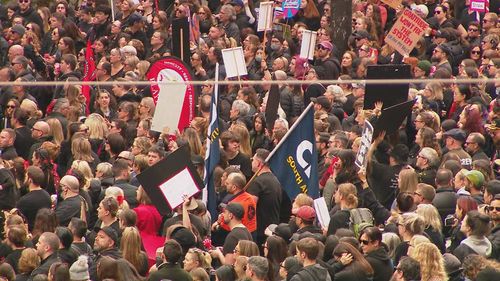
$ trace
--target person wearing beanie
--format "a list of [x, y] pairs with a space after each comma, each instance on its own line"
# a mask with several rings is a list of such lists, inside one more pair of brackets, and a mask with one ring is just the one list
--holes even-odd
[[74, 262], [71, 266], [69, 270], [71, 280], [74, 281], [86, 281], [90, 280], [90, 277], [88, 269], [88, 257], [84, 255], [80, 255], [82, 256], [79, 256], [78, 260]]
[[414, 77], [418, 79], [424, 79], [428, 77], [430, 73], [431, 67], [432, 66], [430, 62], [426, 60], [422, 60], [418, 62], [414, 69]]

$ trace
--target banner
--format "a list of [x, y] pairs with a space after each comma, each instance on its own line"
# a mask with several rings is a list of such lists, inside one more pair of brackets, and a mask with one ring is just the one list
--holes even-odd
[[181, 132], [190, 125], [191, 120], [195, 117], [195, 107], [196, 103], [195, 96], [195, 87], [187, 84], [171, 83], [167, 82], [183, 82], [192, 81], [192, 76], [188, 68], [180, 59], [173, 57], [165, 57], [158, 60], [150, 66], [146, 76], [149, 81], [159, 82], [160, 83], [151, 85], [151, 92], [156, 105], [155, 115], [153, 117], [152, 130], [162, 132], [164, 127], [168, 127], [172, 132], [177, 128]]
[[[220, 150], [219, 137], [221, 132], [219, 128], [217, 107], [218, 99], [218, 85], [214, 85], [214, 92], [212, 96], [210, 116], [206, 145], [207, 146], [205, 158], [205, 177], [204, 181], [205, 187], [203, 191], [203, 199], [206, 203], [207, 209], [210, 212], [212, 220], [217, 220], [218, 216], [213, 171], [218, 164], [220, 159]], [[217, 83], [219, 74], [219, 63], [216, 64], [215, 80]]]
[[314, 116], [313, 103], [311, 102], [280, 142], [265, 161], [269, 164], [272, 171], [276, 175], [287, 194], [292, 201], [300, 193], [306, 193], [313, 198], [319, 197], [318, 178], [318, 168], [317, 170], [318, 158], [314, 130]]
[[288, 19], [286, 18], [291, 18], [296, 15], [300, 8], [301, 2], [301, 0], [284, 0], [282, 3], [283, 14], [283, 18]]
[[[93, 51], [90, 40], [87, 40], [87, 42], [85, 52], [85, 62], [84, 67], [83, 80], [84, 82], [89, 81], [93, 81], [95, 78], [96, 73], [95, 72], [96, 67], [95, 64]], [[82, 93], [86, 100], [86, 112], [89, 113], [90, 99], [90, 86], [88, 85], [82, 85]]]
[[409, 9], [405, 9], [385, 38], [385, 42], [395, 49], [403, 56], [408, 56], [420, 39], [424, 34], [429, 25], [426, 21], [410, 10]]
[[365, 120], [365, 126], [362, 134], [360, 147], [358, 152], [356, 156], [355, 163], [359, 168], [364, 167], [362, 166], [366, 167], [366, 163], [367, 159], [366, 157], [368, 150], [371, 145], [373, 136], [373, 127], [369, 121]]

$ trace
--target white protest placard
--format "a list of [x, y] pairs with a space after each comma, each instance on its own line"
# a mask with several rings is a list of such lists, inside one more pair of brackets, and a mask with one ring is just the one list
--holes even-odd
[[159, 188], [163, 194], [166, 200], [172, 209], [175, 208], [183, 203], [183, 198], [186, 194], [189, 197], [191, 197], [200, 191], [199, 190], [188, 168], [185, 168], [179, 172], [160, 185], [159, 184]]
[[401, 5], [402, 4], [402, 0], [382, 0], [382, 2], [386, 4], [392, 8], [394, 9], [398, 9]]
[[324, 197], [320, 197], [314, 200], [314, 208], [316, 212], [316, 216], [323, 229], [328, 229], [328, 228], [330, 221], [330, 215], [327, 207], [326, 202]]
[[177, 82], [184, 81], [180, 74], [176, 71], [171, 69], [162, 69], [158, 75], [158, 87], [163, 94], [159, 94], [158, 97], [155, 113], [153, 117], [151, 129], [160, 133], [166, 127], [171, 128], [174, 132], [178, 127], [183, 107], [185, 96], [177, 93], [185, 93], [187, 88], [186, 84], [174, 83], [167, 83], [170, 82]]
[[226, 71], [226, 78], [239, 77], [245, 75], [247, 75], [247, 71], [246, 64], [244, 57], [243, 49], [240, 45], [240, 47], [224, 49], [222, 50], [222, 54], [225, 67]]
[[426, 21], [410, 10], [409, 9], [405, 9], [385, 38], [385, 42], [395, 49], [403, 56], [408, 56], [420, 39], [424, 34], [429, 25]]
[[482, 12], [486, 12], [487, 8], [487, 5], [486, 0], [471, 0], [470, 3], [469, 10], [471, 11]]
[[304, 30], [302, 34], [302, 38], [300, 54], [300, 58], [306, 58], [309, 60], [313, 60], [314, 58], [314, 54], [317, 37], [317, 32], [308, 30]]
[[359, 168], [364, 167], [366, 167], [366, 163], [367, 159], [366, 155], [371, 145], [373, 136], [373, 127], [370, 122], [365, 120], [365, 127], [362, 134], [360, 147], [358, 152], [356, 156], [355, 163]]
[[259, 32], [268, 30], [272, 30], [273, 16], [273, 10], [274, 2], [268, 1], [270, 2], [261, 2], [259, 8], [258, 22], [257, 31]]

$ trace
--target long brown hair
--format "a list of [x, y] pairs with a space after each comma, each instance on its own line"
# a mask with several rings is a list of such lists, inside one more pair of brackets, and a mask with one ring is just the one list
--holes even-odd
[[367, 276], [373, 276], [374, 272], [373, 268], [372, 267], [362, 254], [356, 248], [350, 244], [346, 242], [340, 242], [334, 250], [334, 253], [333, 253], [335, 257], [340, 257], [342, 254], [346, 253], [350, 253], [353, 257], [353, 261], [352, 265], [357, 269], [361, 271], [366, 273]]

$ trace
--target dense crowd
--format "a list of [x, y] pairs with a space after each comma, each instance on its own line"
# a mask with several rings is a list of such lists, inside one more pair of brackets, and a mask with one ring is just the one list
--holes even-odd
[[[0, 247], [0, 280], [102, 281], [169, 280], [225, 281], [244, 280], [321, 280], [392, 281], [500, 280], [500, 87], [500, 82], [462, 83], [463, 78], [500, 78], [500, 1], [489, 0], [489, 12], [470, 11], [471, 0], [405, 0], [397, 10], [377, 0], [352, 1], [352, 33], [343, 45], [333, 41], [332, 1], [302, 0], [296, 16], [286, 19], [276, 11], [271, 32], [256, 32], [260, 1], [236, 0], [140, 0], [109, 1], [95, 0], [49, 1], [17, 0], [0, 5], [1, 36], [0, 41], [0, 82], [57, 81], [82, 81], [89, 41], [94, 55], [96, 81], [119, 82], [144, 81], [149, 67], [159, 58], [171, 55], [174, 39], [171, 26], [175, 19], [189, 18], [190, 31], [190, 60], [194, 81], [214, 81], [216, 63], [220, 64], [219, 79], [227, 78], [221, 50], [242, 45], [248, 73], [239, 85], [220, 86], [218, 103], [221, 159], [214, 172], [219, 215], [212, 217], [201, 197], [185, 198], [184, 203], [161, 216], [136, 176], [180, 147], [187, 147], [198, 173], [203, 176], [213, 82], [197, 87], [197, 115], [186, 129], [157, 132], [150, 129], [156, 106], [149, 87], [123, 83], [110, 86], [92, 86], [88, 99], [80, 86], [24, 86], [12, 83], [0, 87], [0, 204], [3, 229]], [[310, 102], [314, 102], [314, 126], [320, 191], [330, 214], [330, 224], [320, 220], [312, 198], [304, 193], [290, 199], [265, 160]], [[397, 133], [375, 135], [367, 153], [367, 166], [361, 170], [354, 164], [366, 120], [376, 124], [384, 105], [377, 102], [374, 109], [364, 108], [365, 84], [344, 82], [353, 79], [365, 79], [369, 65], [409, 64], [414, 82], [410, 84], [409, 98], [417, 101]], [[402, 56], [384, 42], [384, 38], [404, 9], [410, 9], [430, 25], [409, 56]], [[268, 127], [265, 113], [271, 79], [280, 81], [278, 119]], [[304, 30], [318, 31], [313, 60], [308, 61], [298, 56]], [[456, 78], [455, 84], [433, 82], [435, 78]], [[262, 85], [245, 85], [244, 80], [263, 80]], [[337, 84], [323, 84], [327, 80], [340, 80]], [[306, 79], [308, 84], [287, 83]]]

